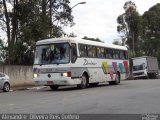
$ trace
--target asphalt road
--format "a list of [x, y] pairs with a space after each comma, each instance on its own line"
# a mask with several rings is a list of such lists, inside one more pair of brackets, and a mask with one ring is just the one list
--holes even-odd
[[153, 113], [157, 114], [160, 113], [160, 79], [158, 80], [141, 80], [121, 81], [121, 85], [110, 86], [106, 84], [100, 85], [96, 87], [89, 88], [82, 90], [72, 87], [68, 88], [64, 88], [57, 91], [51, 91], [50, 88], [45, 88], [36, 90], [36, 89], [8, 92], [9, 93], [0, 92], [0, 113], [65, 113], [92, 114], [107, 114], [113, 113], [115, 114], [119, 113], [126, 114], [136, 114]]

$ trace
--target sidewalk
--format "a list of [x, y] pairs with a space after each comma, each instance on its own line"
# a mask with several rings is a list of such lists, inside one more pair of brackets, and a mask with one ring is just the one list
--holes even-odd
[[11, 86], [11, 88], [10, 89], [14, 91], [19, 90], [27, 90], [29, 88], [36, 87], [34, 85], [32, 86]]
[[47, 88], [47, 86], [36, 86], [33, 85], [29, 86], [17, 86], [11, 87], [11, 91], [18, 91], [29, 90], [35, 89], [39, 90], [37, 89]]

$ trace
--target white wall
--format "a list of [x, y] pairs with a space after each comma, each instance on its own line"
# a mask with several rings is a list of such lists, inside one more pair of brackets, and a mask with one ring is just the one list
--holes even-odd
[[2, 72], [6, 74], [10, 77], [11, 83], [12, 88], [14, 86], [21, 86], [34, 85], [33, 78], [32, 66], [26, 66], [10, 65], [6, 65], [2, 66], [1, 64], [0, 68], [0, 72]]

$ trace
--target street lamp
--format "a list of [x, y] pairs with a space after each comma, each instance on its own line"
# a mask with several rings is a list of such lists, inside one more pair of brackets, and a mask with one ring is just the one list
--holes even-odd
[[85, 0], [84, 2], [82, 2], [78, 3], [72, 7], [70, 8], [72, 9], [78, 5], [81, 4], [86, 4]]
[[76, 4], [72, 7], [71, 6], [70, 10], [72, 13], [72, 9], [78, 5], [82, 4], [86, 4], [86, 2], [84, 1], [82, 2], [80, 2]]

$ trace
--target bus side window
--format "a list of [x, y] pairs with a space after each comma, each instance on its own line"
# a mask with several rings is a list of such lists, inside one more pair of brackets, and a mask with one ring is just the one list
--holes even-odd
[[120, 59], [119, 50], [116, 50], [116, 59]]
[[115, 50], [113, 48], [113, 59], [117, 58], [116, 57], [115, 54]]
[[115, 59], [119, 59], [120, 55], [119, 57], [119, 50], [113, 50], [113, 58]]
[[71, 46], [71, 62], [74, 63], [75, 63], [75, 62], [77, 58], [77, 48], [75, 43], [72, 43]]
[[87, 45], [88, 57], [91, 58], [96, 58], [97, 57], [96, 48], [95, 46]]
[[105, 49], [100, 47], [97, 47], [97, 57], [100, 58], [105, 58]]
[[106, 58], [111, 59], [113, 58], [113, 50], [111, 49], [106, 49]]
[[97, 56], [97, 51], [95, 46], [92, 47], [93, 57], [96, 58]]
[[87, 57], [87, 46], [83, 44], [79, 44], [79, 52], [81, 57]]
[[88, 53], [88, 57], [93, 57], [92, 46], [88, 45], [87, 48]]
[[124, 55], [124, 58], [127, 59], [128, 59], [128, 55], [127, 51], [123, 51]]
[[125, 51], [120, 51], [120, 59], [125, 59], [124, 52]]

